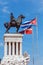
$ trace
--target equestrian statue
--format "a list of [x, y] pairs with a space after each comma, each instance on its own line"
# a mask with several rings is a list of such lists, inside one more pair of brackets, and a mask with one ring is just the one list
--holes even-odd
[[14, 18], [13, 13], [11, 13], [10, 18], [10, 22], [5, 22], [4, 25], [6, 29], [7, 34], [8, 32], [8, 30], [12, 27], [16, 27], [16, 31], [17, 33], [19, 29], [21, 24], [22, 24], [22, 19], [26, 18], [25, 17], [24, 15], [19, 15], [17, 19]]

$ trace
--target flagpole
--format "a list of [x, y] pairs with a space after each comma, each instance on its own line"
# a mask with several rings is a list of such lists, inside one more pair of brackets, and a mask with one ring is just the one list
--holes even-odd
[[[37, 65], [39, 64], [38, 57], [39, 53], [38, 55], [39, 50], [38, 49], [38, 23], [35, 25], [37, 25], [36, 28], [36, 36], [37, 34], [36, 38], [37, 36], [36, 41], [37, 39], [36, 44], [37, 56]], [[36, 20], [37, 22], [37, 18], [36, 16]]]
[[32, 59], [33, 65], [34, 65], [34, 38], [33, 27], [32, 28]]

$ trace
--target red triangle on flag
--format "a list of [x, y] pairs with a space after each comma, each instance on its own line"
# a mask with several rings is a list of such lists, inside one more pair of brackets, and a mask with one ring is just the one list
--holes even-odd
[[36, 25], [36, 19], [35, 17], [33, 20], [32, 19], [30, 23]]

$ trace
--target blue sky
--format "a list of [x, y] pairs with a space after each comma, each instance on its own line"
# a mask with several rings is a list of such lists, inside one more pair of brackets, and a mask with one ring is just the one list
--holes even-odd
[[[4, 42], [3, 38], [5, 31], [6, 30], [4, 26], [4, 22], [9, 22], [10, 18], [10, 13], [13, 12], [15, 18], [19, 17], [17, 16], [21, 14], [23, 14], [26, 18], [22, 21], [24, 22], [28, 20], [29, 21], [36, 17], [37, 17], [38, 29], [38, 48], [37, 45], [37, 40], [36, 42], [37, 38], [37, 35], [36, 28], [37, 27], [33, 26], [33, 33], [34, 35], [32, 39], [32, 34], [30, 35], [24, 35], [23, 40], [23, 54], [25, 50], [26, 51], [30, 54], [30, 57], [31, 59], [29, 65], [32, 65], [32, 55], [33, 57], [32, 48], [33, 50], [32, 45], [32, 40], [35, 40], [33, 41], [34, 43], [34, 65], [37, 65], [35, 64], [39, 65], [43, 65], [43, 50], [42, 52], [43, 48], [43, 29], [42, 31], [43, 25], [43, 0], [0, 0], [0, 58], [3, 58], [4, 52], [4, 44], [3, 40]], [[14, 27], [13, 30], [11, 28], [10, 30], [14, 31]], [[38, 64], [37, 62], [38, 60]], [[38, 57], [37, 58], [37, 56], [38, 56]]]

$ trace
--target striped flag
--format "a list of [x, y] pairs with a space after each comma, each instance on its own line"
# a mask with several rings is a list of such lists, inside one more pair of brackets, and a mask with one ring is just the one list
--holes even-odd
[[22, 28], [31, 28], [33, 26], [31, 25], [24, 25], [26, 26], [22, 26]]
[[32, 19], [30, 23], [34, 25], [37, 25], [36, 18], [33, 19], [33, 21]]
[[20, 26], [22, 27], [20, 28], [24, 28], [29, 27], [35, 25], [36, 25], [36, 18], [32, 19], [29, 23], [28, 21]]
[[19, 32], [19, 33], [24, 34], [32, 34], [32, 29], [30, 28], [31, 29], [26, 29]]

